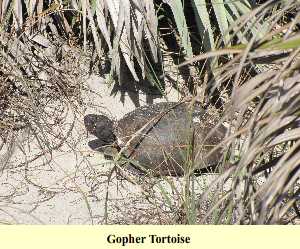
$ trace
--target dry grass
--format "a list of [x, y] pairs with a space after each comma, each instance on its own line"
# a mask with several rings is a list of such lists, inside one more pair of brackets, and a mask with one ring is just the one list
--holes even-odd
[[[228, 148], [225, 152], [223, 166], [230, 164], [230, 168], [213, 180], [206, 183], [204, 177], [189, 176], [182, 179], [142, 179], [143, 183], [136, 181], [142, 188], [140, 199], [143, 205], [133, 205], [130, 210], [136, 210], [136, 215], [123, 209], [129, 202], [120, 203], [117, 207], [107, 198], [103, 223], [114, 223], [199, 224], [296, 224], [299, 220], [300, 130], [300, 55], [298, 1], [289, 0], [285, 5], [277, 5], [276, 1], [269, 1], [256, 9], [249, 15], [236, 21], [229, 32], [233, 43], [242, 31], [250, 37], [246, 43], [205, 54], [194, 58], [186, 64], [214, 57], [222, 57], [223, 64], [217, 68], [211, 80], [207, 81], [206, 97], [210, 102], [213, 98], [222, 99], [223, 116], [221, 121], [227, 120], [231, 130], [223, 143]], [[80, 104], [81, 84], [88, 72], [88, 68], [82, 66], [84, 57], [77, 47], [67, 46], [57, 37], [53, 39], [53, 45], [46, 49], [26, 37], [26, 32], [20, 36], [14, 36], [2, 30], [0, 42], [0, 117], [1, 149], [6, 147], [8, 151], [1, 156], [1, 173], [9, 167], [8, 163], [12, 152], [15, 148], [16, 132], [27, 130], [38, 142], [42, 152], [32, 155], [25, 155], [26, 160], [13, 170], [24, 172], [27, 183], [36, 186], [45, 193], [44, 202], [56, 194], [36, 183], [28, 173], [29, 163], [59, 148], [70, 134], [73, 127], [71, 122], [64, 134], [53, 128], [64, 123], [66, 105], [76, 118], [76, 105]], [[268, 35], [263, 37], [247, 34], [255, 22], [260, 23], [264, 21], [270, 23]], [[120, 210], [117, 216], [107, 217], [109, 209]], [[19, 189], [5, 199], [9, 201], [20, 194]], [[111, 181], [110, 173], [105, 173], [104, 179], [105, 184]], [[83, 193], [82, 197], [89, 207], [88, 196]], [[106, 197], [112, 191], [107, 184]], [[27, 148], [31, 143], [27, 135]], [[117, 36], [122, 39], [121, 33]]]
[[[213, 88], [222, 88], [221, 84], [228, 79], [227, 91], [232, 92], [224, 113], [224, 118], [231, 124], [232, 132], [226, 140], [232, 166], [229, 171], [220, 176], [218, 183], [231, 180], [231, 190], [224, 192], [220, 192], [222, 198], [217, 200], [201, 222], [205, 221], [215, 210], [219, 210], [218, 223], [261, 224], [277, 224], [286, 221], [286, 217], [294, 207], [294, 217], [299, 214], [298, 207], [299, 192], [298, 188], [300, 159], [299, 139], [300, 101], [299, 95], [300, 87], [300, 80], [299, 41], [289, 47], [283, 46], [290, 41], [294, 41], [299, 35], [299, 29], [294, 21], [284, 24], [286, 29], [290, 31], [281, 38], [277, 44], [264, 47], [266, 40], [251, 41], [247, 46], [243, 47], [233, 59], [221, 68], [215, 82], [211, 82]], [[258, 65], [264, 70], [254, 76], [245, 76], [246, 71], [257, 69]], [[281, 37], [281, 29], [277, 30], [279, 24], [274, 22], [272, 27], [273, 33]], [[256, 11], [256, 17], [258, 19], [266, 13], [266, 8]], [[290, 9], [286, 6], [284, 10], [293, 12], [293, 8], [299, 4], [291, 1]], [[284, 12], [278, 11], [276, 21], [284, 19]], [[205, 200], [205, 196], [199, 202], [199, 206]], [[257, 180], [262, 180], [259, 184]]]

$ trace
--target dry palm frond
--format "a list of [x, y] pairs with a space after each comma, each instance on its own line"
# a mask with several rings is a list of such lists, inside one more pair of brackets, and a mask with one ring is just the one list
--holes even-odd
[[[287, 36], [285, 32], [277, 32], [275, 22], [273, 28], [273, 36], [268, 37], [268, 41], [252, 39], [247, 46], [240, 46], [236, 56], [219, 70], [218, 74], [219, 80], [215, 82], [214, 89], [216, 89], [222, 81], [227, 80], [232, 82], [230, 101], [225, 115], [232, 125], [233, 133], [227, 140], [229, 144], [229, 152], [234, 163], [230, 172], [230, 177], [226, 176], [231, 182], [231, 188], [224, 196], [222, 200], [216, 203], [213, 209], [221, 208], [221, 215], [218, 222], [223, 222], [249, 224], [262, 224], [279, 223], [286, 219], [291, 214], [295, 215], [300, 214], [297, 208], [299, 195], [300, 159], [300, 50], [299, 30], [293, 20], [284, 24], [289, 33]], [[278, 26], [283, 25], [281, 21], [287, 13], [293, 14], [295, 10], [300, 6], [298, 1], [290, 1], [278, 9], [277, 15], [273, 15], [269, 18], [277, 21]], [[245, 74], [251, 67], [259, 73], [255, 76], [243, 78]], [[267, 13], [273, 5], [267, 5], [268, 8], [256, 13], [259, 18]], [[225, 178], [221, 176], [215, 184], [223, 182]], [[263, 70], [258, 70], [258, 62], [263, 66]], [[295, 210], [293, 213], [292, 206]]]
[[158, 63], [158, 50], [157, 19], [155, 13], [154, 5], [152, 1], [116, 0], [109, 0], [89, 1], [85, 0], [69, 1], [61, 4], [57, 1], [49, 1], [49, 3], [35, 0], [31, 1], [20, 0], [16, 1], [5, 0], [0, 2], [1, 7], [0, 16], [0, 31], [6, 31], [20, 36], [33, 41], [44, 47], [48, 47], [50, 43], [49, 36], [55, 36], [59, 37], [63, 36], [73, 43], [75, 35], [78, 42], [83, 36], [83, 46], [86, 51], [87, 45], [94, 44], [98, 57], [102, 59], [105, 51], [107, 57], [111, 60], [112, 70], [120, 79], [120, 68], [123, 58], [130, 71], [136, 81], [140, 78], [135, 67], [136, 62], [141, 70], [142, 77], [145, 78], [148, 71], [150, 71], [147, 61], [150, 57], [153, 63]]

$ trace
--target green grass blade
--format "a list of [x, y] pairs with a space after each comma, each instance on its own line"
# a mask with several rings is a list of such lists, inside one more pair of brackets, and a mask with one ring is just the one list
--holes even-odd
[[221, 32], [221, 34], [226, 45], [227, 44], [228, 44], [230, 40], [230, 38], [228, 32], [228, 25], [227, 12], [225, 8], [224, 1], [222, 0], [214, 0], [212, 3], [213, 8], [216, 16], [219, 28]]
[[203, 45], [206, 51], [214, 50], [215, 49], [215, 45], [213, 36], [213, 32], [208, 11], [207, 12], [206, 1], [204, 0], [192, 0], [192, 5], [194, 9], [196, 19], [197, 27], [198, 28], [200, 37], [202, 37]]
[[181, 0], [175, 0], [171, 1], [167, 1], [172, 10], [173, 15], [177, 26], [181, 41], [181, 43], [188, 57], [192, 57], [193, 54], [191, 45], [190, 38], [187, 25], [184, 14], [184, 12]]

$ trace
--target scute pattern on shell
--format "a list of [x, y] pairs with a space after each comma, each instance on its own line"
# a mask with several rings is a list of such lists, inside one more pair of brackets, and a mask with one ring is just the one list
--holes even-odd
[[[186, 170], [186, 164], [189, 159], [193, 160], [199, 168], [206, 167], [214, 163], [217, 163], [221, 155], [219, 150], [208, 157], [206, 156], [213, 146], [219, 143], [225, 135], [226, 129], [221, 126], [212, 133], [210, 137], [205, 138], [215, 126], [215, 122], [211, 116], [207, 113], [198, 105], [191, 106], [187, 103], [164, 102], [157, 104], [141, 107], [127, 114], [115, 124], [114, 132], [118, 138], [122, 142], [119, 146], [124, 147], [126, 143], [127, 145], [123, 153], [132, 160], [139, 167], [144, 171], [150, 171], [155, 175], [183, 175]], [[143, 127], [141, 134], [136, 133]]]
[[187, 110], [184, 108], [182, 108], [182, 104], [178, 104], [177, 102], [163, 102], [159, 103], [140, 107], [129, 113], [125, 114], [123, 118], [116, 122], [114, 128], [114, 132], [117, 137], [122, 141], [124, 145], [132, 136], [134, 134], [144, 126], [149, 123], [149, 126], [153, 125], [155, 122], [148, 122], [152, 119], [156, 117], [166, 111], [177, 105], [177, 112], [184, 112]]

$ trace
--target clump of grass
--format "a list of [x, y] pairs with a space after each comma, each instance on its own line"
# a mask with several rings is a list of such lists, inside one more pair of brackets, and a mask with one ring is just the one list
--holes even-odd
[[[295, 8], [299, 7], [299, 3], [292, 1], [278, 9], [275, 16], [273, 3], [271, 1], [266, 9], [259, 9], [255, 11], [255, 18], [264, 18], [269, 12], [273, 14], [267, 17], [272, 25], [270, 29], [271, 35], [262, 39], [253, 38], [247, 46], [241, 46], [232, 60], [223, 66], [218, 73], [219, 80], [211, 83], [215, 89], [227, 78], [231, 84], [230, 90], [231, 94], [224, 116], [231, 124], [233, 131], [226, 140], [229, 148], [228, 152], [233, 158], [238, 155], [231, 168], [220, 177], [218, 183], [225, 180], [230, 181], [231, 188], [224, 192], [220, 191], [221, 198], [214, 202], [209, 212], [200, 222], [204, 222], [214, 210], [218, 210], [219, 214], [218, 223], [226, 222], [244, 224], [277, 224], [285, 220], [287, 215], [294, 207], [294, 216], [298, 214], [298, 186], [300, 171], [299, 137], [300, 99], [298, 93], [300, 89], [299, 78], [299, 51], [299, 28], [293, 19], [285, 19], [286, 23], [281, 23], [287, 13], [293, 15]], [[245, 71], [254, 70], [255, 74], [244, 77]], [[281, 28], [282, 24], [286, 29], [285, 33]], [[200, 199], [200, 205], [204, 198], [207, 194]], [[242, 28], [238, 26], [234, 28]]]

